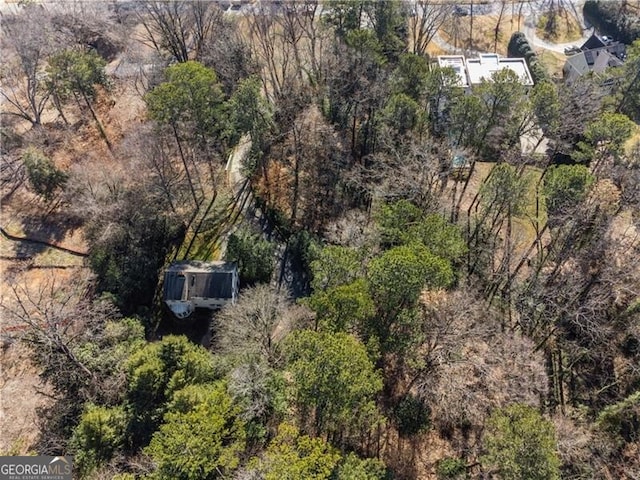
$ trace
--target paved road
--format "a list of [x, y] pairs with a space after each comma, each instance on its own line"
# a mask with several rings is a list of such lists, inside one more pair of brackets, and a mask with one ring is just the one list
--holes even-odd
[[[540, 15], [544, 13], [544, 9], [547, 4], [544, 0], [537, 0], [525, 3], [522, 14], [525, 19], [522, 30], [527, 39], [534, 49], [544, 49], [559, 53], [564, 53], [565, 48], [584, 43], [592, 34], [595, 31], [593, 27], [586, 29], [583, 23], [583, 33], [581, 38], [571, 42], [561, 43], [555, 43], [549, 42], [537, 36], [535, 26]], [[442, 49], [452, 53], [456, 53], [477, 54], [481, 52], [456, 47], [446, 41], [440, 36], [436, 34], [433, 40], [434, 44]], [[497, 14], [497, 10], [499, 6], [499, 2], [495, 1], [478, 9], [479, 5], [473, 5], [475, 15], [484, 15]], [[568, 2], [578, 15], [582, 9], [583, 0], [572, 0]], [[460, 5], [469, 10], [471, 5], [469, 2], [461, 2]], [[580, 18], [581, 23], [584, 21]]]

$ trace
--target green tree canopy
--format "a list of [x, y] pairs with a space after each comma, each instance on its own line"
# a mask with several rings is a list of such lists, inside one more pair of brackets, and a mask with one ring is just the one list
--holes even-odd
[[417, 301], [422, 290], [426, 287], [440, 288], [449, 286], [455, 280], [452, 268], [448, 261], [432, 254], [423, 244], [413, 243], [390, 249], [372, 260], [369, 265], [368, 276], [371, 287], [372, 296], [375, 300], [379, 308], [386, 312], [393, 312], [399, 309], [412, 307]]
[[532, 104], [533, 111], [536, 117], [538, 124], [544, 133], [548, 135], [554, 135], [558, 126], [560, 119], [560, 105], [557, 87], [552, 82], [540, 82], [534, 86], [530, 94], [530, 100]]
[[376, 215], [376, 220], [384, 247], [404, 245], [416, 242], [421, 243], [428, 248], [430, 252], [438, 256], [451, 261], [459, 259], [466, 251], [466, 245], [460, 229], [440, 215], [436, 214], [424, 214], [417, 206], [406, 200], [401, 200], [391, 203], [383, 204]]
[[579, 204], [585, 196], [588, 191], [589, 186], [593, 183], [595, 179], [587, 167], [580, 165], [560, 165], [549, 168], [544, 178], [544, 193], [547, 212], [550, 217], [556, 217], [564, 213], [570, 213], [572, 208]]
[[70, 443], [71, 449], [74, 453], [77, 466], [81, 477], [87, 476], [95, 469], [110, 460], [116, 451], [122, 448], [125, 444], [127, 419], [123, 407], [104, 407], [88, 404], [80, 419], [80, 423], [74, 430]]
[[90, 98], [94, 98], [96, 93], [95, 85], [107, 86], [107, 79], [105, 71], [106, 61], [103, 59], [93, 50], [86, 52], [78, 50], [66, 50], [50, 58], [47, 70], [50, 88], [54, 89], [59, 98], [65, 98], [74, 93], [80, 94]]
[[202, 141], [223, 131], [225, 127], [222, 114], [223, 106], [223, 95], [221, 87], [214, 71], [195, 61], [188, 61], [170, 66], [165, 71], [166, 80], [151, 90], [145, 97], [150, 118], [162, 124], [167, 124], [186, 133], [193, 132]]
[[370, 294], [367, 282], [363, 279], [358, 279], [351, 283], [316, 291], [309, 297], [306, 303], [316, 314], [316, 323], [321, 329], [333, 332], [343, 331], [354, 332], [362, 332], [363, 326], [367, 319], [373, 316], [375, 312], [375, 306]]
[[401, 93], [406, 95], [418, 102], [422, 100], [429, 80], [429, 66], [426, 59], [420, 55], [409, 53], [405, 53], [400, 56], [397, 68], [393, 73], [392, 80], [393, 88], [396, 93]]
[[630, 137], [636, 127], [633, 121], [623, 114], [606, 112], [602, 114], [585, 128], [584, 137], [586, 139], [578, 144], [578, 151], [576, 155], [577, 160], [587, 162], [606, 158], [610, 155], [617, 159], [624, 150], [625, 143]]
[[396, 93], [390, 97], [382, 113], [383, 120], [387, 126], [400, 135], [404, 135], [415, 129], [419, 129], [423, 124], [423, 109], [416, 100], [403, 93]]
[[157, 465], [157, 470], [151, 475], [151, 479], [166, 480], [205, 480], [223, 478], [239, 465], [239, 457], [245, 446], [245, 435], [244, 423], [240, 417], [241, 410], [228, 393], [224, 381], [213, 384], [187, 387], [188, 392], [176, 392], [176, 398], [172, 406], [176, 409], [167, 412], [164, 416], [164, 422], [155, 433], [145, 452], [149, 454]]
[[522, 212], [526, 202], [529, 180], [527, 176], [521, 175], [515, 167], [506, 163], [502, 163], [495, 166], [490, 175], [481, 187], [480, 193], [483, 207], [488, 211], [496, 211], [501, 210], [511, 215], [517, 215]]
[[25, 166], [30, 185], [36, 193], [46, 201], [51, 201], [57, 191], [64, 188], [68, 179], [68, 175], [64, 172], [56, 167], [54, 162], [40, 151], [33, 148], [29, 148], [22, 154], [22, 159]]
[[48, 87], [52, 92], [57, 104], [59, 100], [68, 100], [72, 94], [77, 99], [77, 95], [83, 98], [99, 130], [100, 134], [105, 141], [110, 151], [112, 146], [91, 102], [96, 96], [96, 85], [108, 86], [108, 82], [105, 70], [106, 62], [93, 50], [87, 52], [69, 49], [55, 55], [49, 59], [49, 64], [47, 68], [48, 81]]
[[263, 460], [259, 463], [258, 469], [264, 476], [264, 480], [297, 480], [301, 479], [328, 480], [337, 464], [340, 458], [339, 452], [324, 440], [303, 435], [291, 424], [281, 424], [278, 429], [278, 433], [266, 449]]
[[225, 258], [228, 260], [237, 262], [238, 266], [240, 281], [243, 286], [249, 286], [270, 281], [273, 271], [274, 265], [273, 258], [275, 249], [273, 244], [260, 235], [246, 228], [241, 228], [229, 236]]
[[262, 139], [265, 134], [273, 125], [273, 113], [271, 108], [267, 101], [262, 97], [261, 90], [262, 86], [259, 77], [250, 77], [241, 81], [229, 100], [229, 114], [230, 140], [232, 144], [236, 144], [241, 135], [247, 133], [251, 134], [251, 140], [258, 145], [262, 144]]
[[333, 480], [383, 480], [388, 478], [386, 468], [383, 462], [377, 459], [362, 459], [358, 457], [353, 453], [350, 453], [342, 459], [334, 473]]
[[363, 275], [362, 258], [361, 252], [351, 248], [339, 246], [326, 246], [320, 250], [316, 258], [310, 264], [312, 275], [312, 280], [311, 285], [314, 291], [327, 289], [351, 283]]
[[158, 426], [169, 402], [175, 392], [187, 386], [211, 382], [216, 376], [212, 355], [202, 347], [192, 344], [186, 337], [169, 335], [158, 342], [148, 344], [131, 356], [127, 364], [128, 376], [128, 385], [127, 398], [132, 417], [130, 428], [134, 443], [138, 445], [145, 445]]
[[520, 404], [516, 404], [494, 411], [488, 421], [485, 442], [487, 454], [482, 460], [482, 464], [487, 467], [496, 469], [500, 478], [506, 480], [555, 480], [560, 478], [559, 466], [560, 462], [557, 452], [553, 426], [551, 422], [545, 419], [534, 409], [528, 406]]
[[306, 425], [316, 434], [326, 434], [331, 438], [348, 440], [350, 435], [357, 434], [368, 430], [377, 419], [378, 415], [374, 399], [383, 386], [380, 373], [376, 371], [364, 345], [353, 336], [343, 333], [332, 334], [309, 331], [299, 331], [291, 334], [286, 341], [287, 367], [291, 374], [293, 398], [296, 405], [301, 422]]

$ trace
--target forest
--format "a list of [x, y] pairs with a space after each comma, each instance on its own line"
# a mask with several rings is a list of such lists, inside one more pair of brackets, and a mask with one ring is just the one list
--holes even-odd
[[[437, 64], [448, 31], [469, 32], [468, 57], [481, 50], [474, 37], [474, 13], [437, 0], [206, 1], [202, 0], [67, 2], [23, 1], [1, 7], [0, 234], [1, 444], [1, 455], [73, 455], [75, 479], [206, 480], [640, 479], [640, 100], [640, 10], [631, 2], [587, 2], [604, 27], [613, 24], [627, 45], [623, 64], [566, 81], [518, 29], [524, 2], [501, 0], [487, 3], [497, 23], [487, 30], [493, 54], [525, 57], [534, 81], [528, 86], [510, 69], [499, 70], [469, 89], [462, 88], [454, 68]], [[235, 261], [239, 269], [240, 297], [218, 311], [199, 311], [187, 320], [176, 319], [163, 301], [163, 272], [173, 261]], [[548, 16], [575, 11], [575, 2], [539, 0]], [[509, 16], [511, 31], [499, 23]]]

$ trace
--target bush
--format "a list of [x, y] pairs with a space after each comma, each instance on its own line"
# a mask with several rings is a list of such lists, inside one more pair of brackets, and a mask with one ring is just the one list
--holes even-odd
[[74, 451], [77, 465], [82, 475], [87, 475], [110, 459], [124, 445], [127, 420], [125, 413], [122, 407], [109, 408], [92, 405], [88, 405], [82, 416], [79, 424], [74, 431], [71, 444]]
[[38, 150], [30, 148], [25, 151], [22, 157], [30, 184], [33, 190], [46, 201], [51, 201], [56, 191], [60, 189], [63, 189], [68, 179], [68, 175], [56, 167], [53, 161]]
[[634, 393], [622, 401], [607, 407], [598, 415], [597, 422], [597, 426], [601, 429], [616, 437], [620, 438], [628, 443], [640, 440], [640, 391]]
[[431, 425], [430, 418], [431, 411], [425, 403], [411, 394], [406, 394], [399, 402], [395, 409], [394, 414], [400, 435], [412, 435], [427, 431]]
[[467, 474], [466, 463], [463, 459], [455, 457], [446, 457], [437, 462], [436, 468], [436, 475], [439, 480], [454, 480], [467, 478]]
[[508, 57], [524, 57], [526, 61], [533, 79], [534, 83], [549, 81], [549, 76], [545, 68], [539, 61], [538, 57], [531, 47], [525, 36], [522, 32], [514, 32], [508, 44]]
[[554, 428], [552, 423], [544, 418], [534, 409], [526, 405], [514, 404], [505, 408], [494, 411], [489, 419], [484, 439], [484, 445], [488, 454], [481, 459], [482, 463], [485, 467], [496, 468], [500, 470], [500, 477], [504, 480], [560, 480], [560, 460], [557, 453]]

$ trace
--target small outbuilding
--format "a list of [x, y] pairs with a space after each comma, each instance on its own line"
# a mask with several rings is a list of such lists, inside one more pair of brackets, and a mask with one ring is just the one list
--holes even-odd
[[235, 303], [238, 295], [239, 279], [237, 266], [235, 262], [216, 261], [212, 262], [194, 261], [184, 261], [171, 264], [167, 269], [164, 276], [163, 299], [175, 316], [181, 319], [189, 317], [197, 308], [218, 309], [230, 303]]

